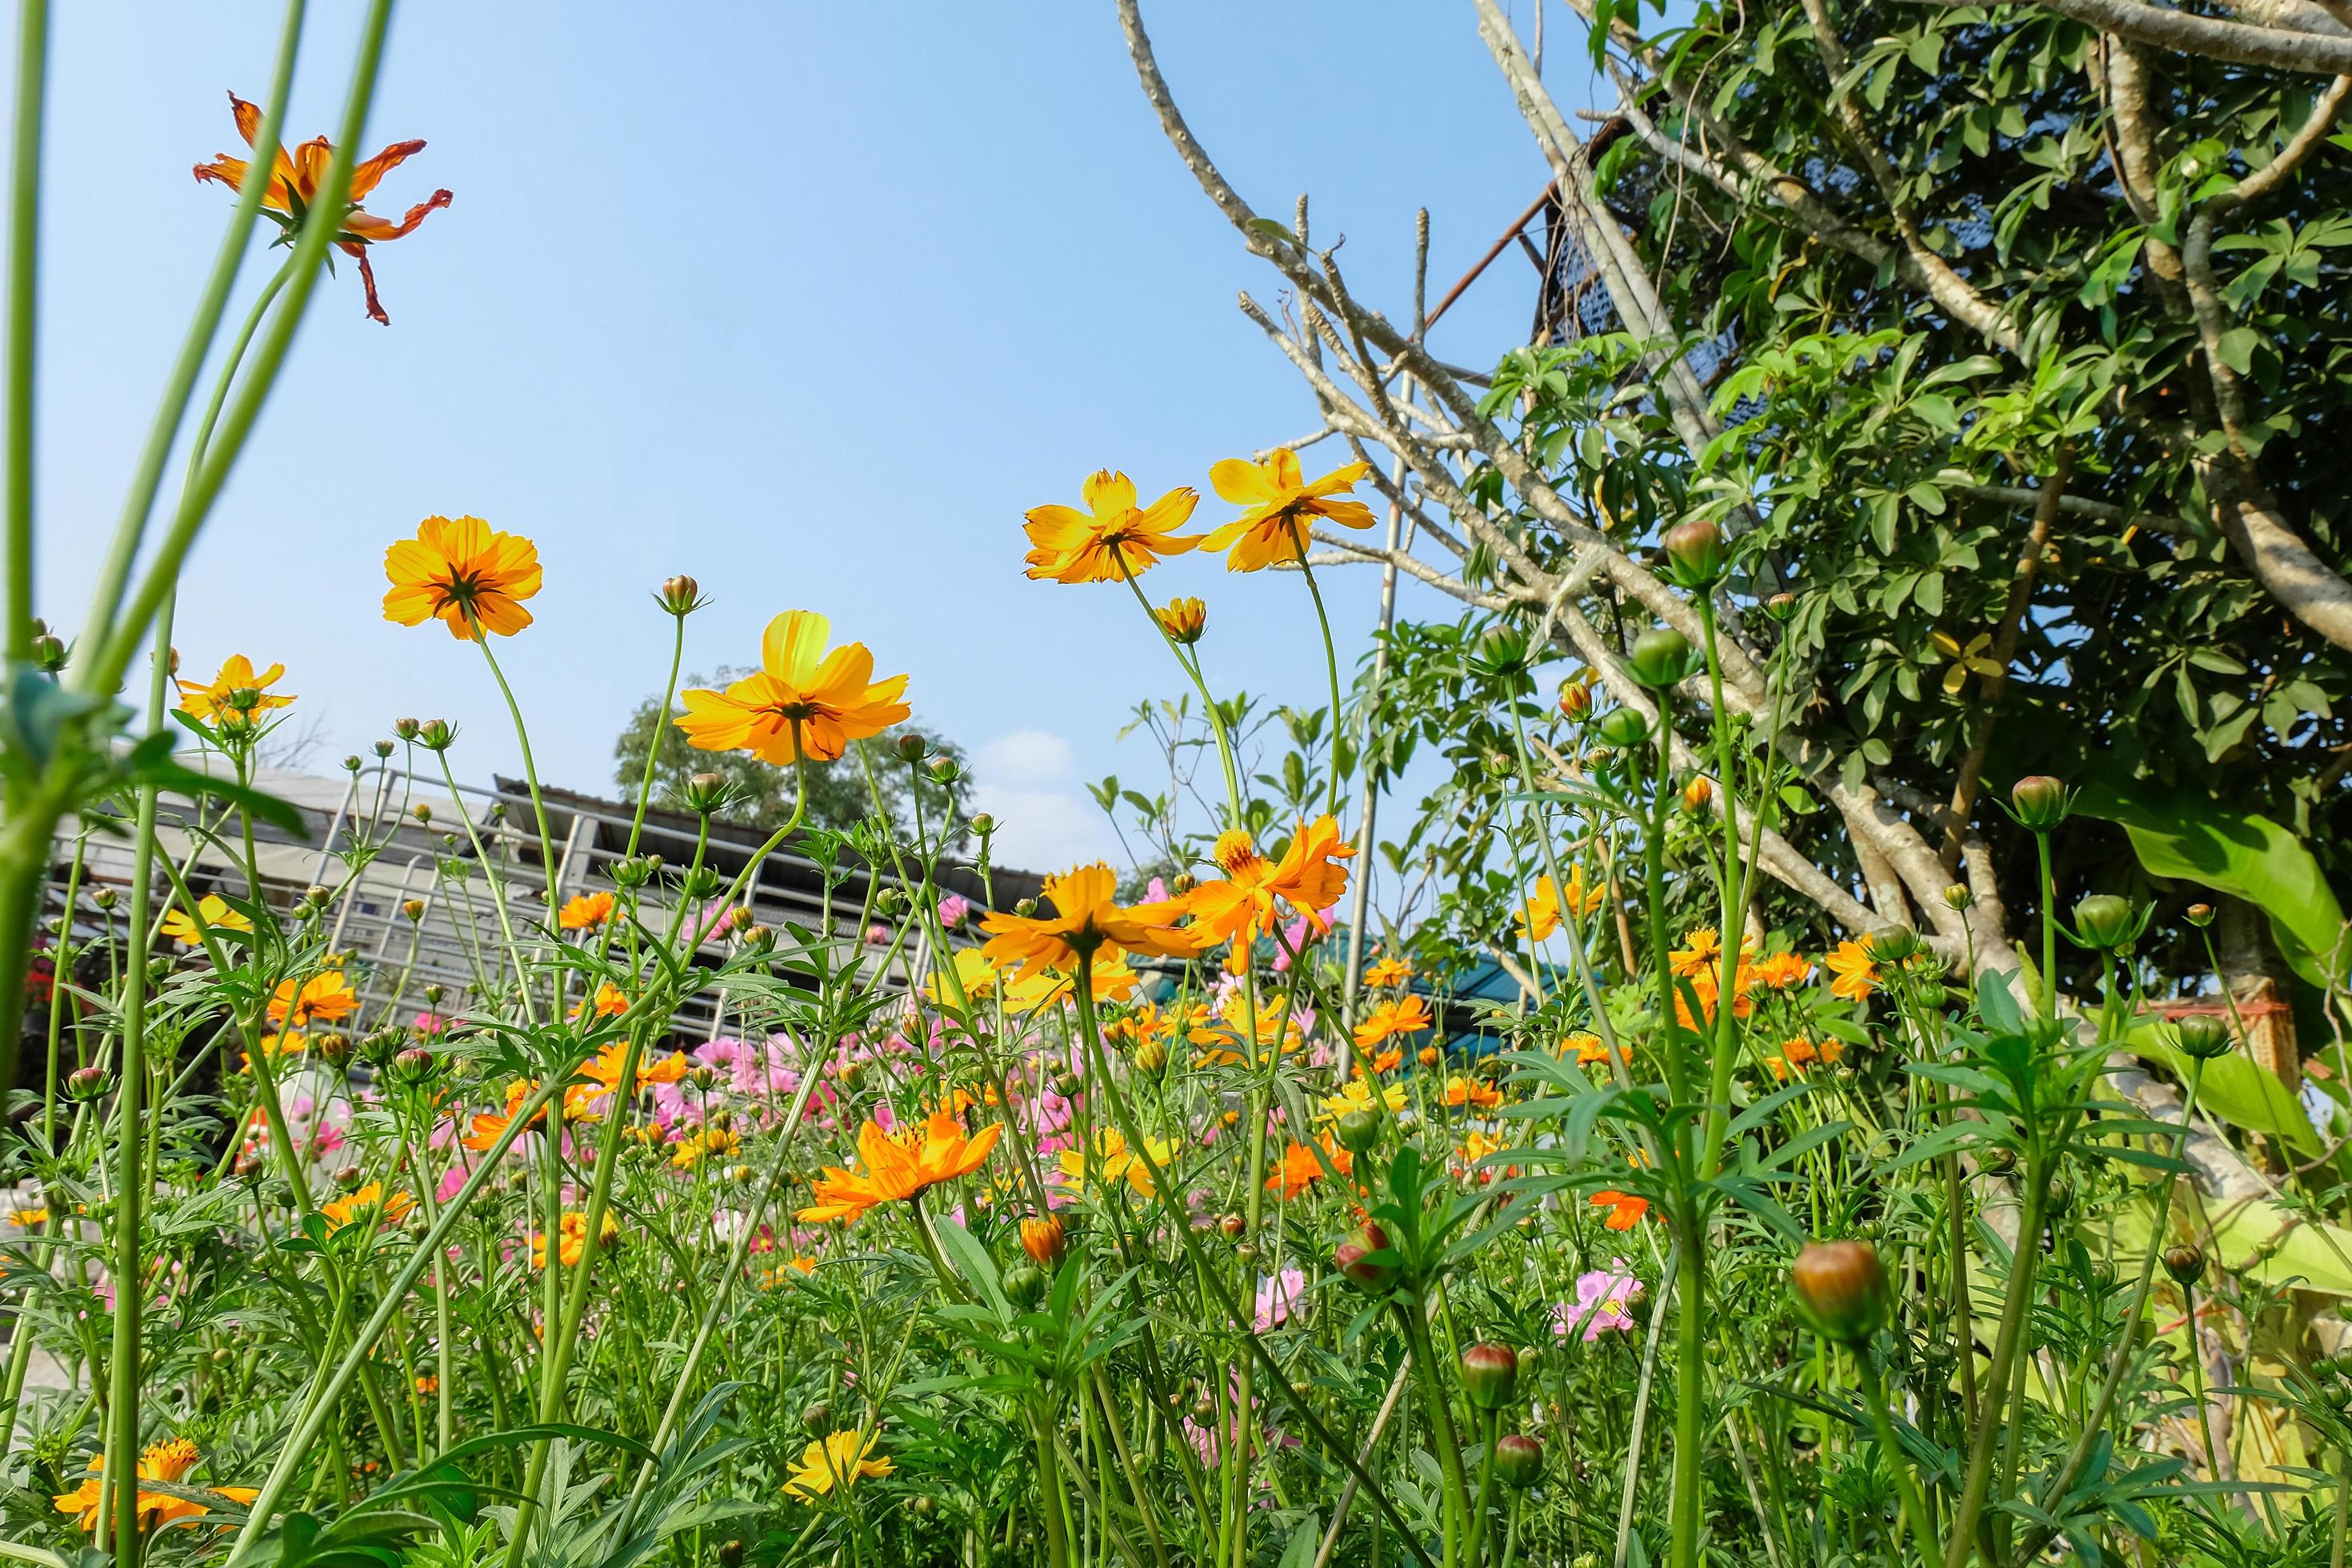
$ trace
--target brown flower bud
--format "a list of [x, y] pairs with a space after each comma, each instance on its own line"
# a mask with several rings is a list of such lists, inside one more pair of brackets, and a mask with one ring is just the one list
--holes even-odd
[[1885, 1273], [1874, 1249], [1866, 1243], [1856, 1241], [1814, 1242], [1802, 1250], [1791, 1268], [1791, 1286], [1800, 1307], [1819, 1332], [1840, 1342], [1857, 1343], [1867, 1340], [1885, 1321], [1889, 1302]]

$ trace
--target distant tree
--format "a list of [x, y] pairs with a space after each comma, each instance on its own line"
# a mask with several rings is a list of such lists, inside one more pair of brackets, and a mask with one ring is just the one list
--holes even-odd
[[[747, 753], [701, 752], [691, 748], [673, 724], [662, 725], [657, 699], [648, 697], [635, 709], [614, 743], [615, 784], [632, 800], [642, 783], [647, 752], [658, 727], [662, 731], [655, 773], [654, 803], [677, 809], [688, 779], [698, 773], [716, 773], [730, 784], [730, 805], [720, 815], [727, 820], [763, 826], [789, 816], [798, 790], [794, 768], [771, 765]], [[896, 825], [910, 829], [914, 824], [910, 769], [897, 752], [900, 737], [919, 734], [927, 745], [919, 798], [925, 823], [935, 834], [942, 822], [953, 822], [958, 837], [970, 814], [969, 763], [961, 747], [919, 725], [900, 724], [866, 742], [882, 804]], [[808, 826], [843, 829], [870, 815], [875, 801], [854, 750], [837, 763], [811, 764]], [[711, 676], [689, 676], [687, 688], [719, 689], [750, 672], [724, 666]], [[943, 756], [954, 763], [954, 778], [943, 784], [932, 774], [933, 759]]]

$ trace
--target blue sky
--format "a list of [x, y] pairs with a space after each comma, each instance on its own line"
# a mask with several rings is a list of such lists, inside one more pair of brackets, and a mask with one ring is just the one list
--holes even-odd
[[[235, 651], [289, 667], [285, 686], [325, 715], [325, 764], [411, 713], [457, 721], [463, 773], [513, 769], [517, 749], [478, 655], [439, 632], [381, 620], [382, 549], [427, 514], [471, 512], [537, 540], [547, 572], [534, 627], [502, 648], [549, 783], [607, 787], [611, 739], [630, 707], [660, 687], [669, 626], [647, 595], [669, 573], [693, 573], [716, 602], [689, 623], [688, 668], [753, 661], [761, 626], [782, 608], [818, 608], [910, 681], [918, 715], [973, 751], [984, 803], [1008, 822], [1003, 858], [1045, 866], [1116, 848], [1079, 781], [1152, 769], [1141, 740], [1114, 740], [1136, 700], [1176, 690], [1176, 673], [1121, 590], [1031, 584], [1021, 574], [1023, 510], [1075, 496], [1087, 470], [1122, 467], [1147, 490], [1196, 484], [1205, 521], [1230, 514], [1206, 487], [1208, 464], [1312, 427], [1305, 388], [1234, 307], [1235, 291], [1278, 292], [1179, 165], [1141, 99], [1108, 0], [1003, 5], [406, 4], [398, 11], [367, 146], [412, 136], [430, 142], [369, 204], [390, 215], [446, 185], [455, 202], [374, 258], [390, 328], [367, 321], [349, 265], [323, 285], [273, 400], [192, 563], [175, 643], [200, 670]], [[277, 6], [60, 7], [54, 23], [41, 331], [39, 609], [69, 632], [229, 202], [189, 168], [236, 145], [224, 91], [264, 92]], [[1546, 177], [1465, 5], [1413, 0], [1162, 0], [1145, 8], [1164, 68], [1198, 134], [1259, 210], [1284, 216], [1303, 189], [1360, 292], [1402, 314], [1415, 206], [1433, 211], [1433, 295], [1465, 270]], [[1320, 690], [1319, 652], [1299, 581], [1181, 560], [1149, 584], [1210, 599], [1212, 681], [1310, 703]], [[1508, 255], [1433, 334], [1446, 358], [1483, 365], [1525, 337], [1533, 273]], [[314, 5], [290, 129], [306, 138], [333, 123], [354, 42], [357, 5]], [[1344, 656], [1372, 623], [1378, 580], [1366, 570], [1331, 582]], [[1585, 102], [1590, 79], [1556, 9], [1550, 72], [1563, 99]], [[1405, 610], [1445, 615], [1445, 601], [1410, 590]], [[257, 252], [233, 315], [268, 273]]]

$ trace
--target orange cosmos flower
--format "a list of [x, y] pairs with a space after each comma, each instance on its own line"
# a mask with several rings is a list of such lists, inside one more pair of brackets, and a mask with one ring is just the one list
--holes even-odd
[[1336, 904], [1348, 885], [1346, 868], [1338, 862], [1354, 857], [1356, 847], [1341, 839], [1334, 818], [1327, 815], [1310, 823], [1300, 822], [1279, 862], [1266, 860], [1245, 832], [1231, 829], [1217, 838], [1213, 854], [1227, 879], [1204, 883], [1178, 901], [1194, 916], [1193, 931], [1202, 948], [1229, 938], [1246, 947], [1264, 931], [1277, 923], [1277, 899], [1308, 920], [1318, 934], [1329, 929], [1321, 912]]
[[1364, 984], [1378, 988], [1394, 988], [1407, 984], [1414, 973], [1410, 963], [1400, 958], [1386, 955], [1374, 963], [1365, 972], [1362, 977]]
[[336, 1022], [352, 1013], [357, 1006], [358, 998], [342, 973], [330, 971], [299, 983], [290, 979], [278, 984], [267, 1006], [267, 1016], [271, 1023], [299, 1028], [313, 1022]]
[[[201, 1456], [194, 1444], [186, 1438], [173, 1438], [152, 1445], [140, 1456], [136, 1470], [137, 1479], [180, 1487]], [[73, 1492], [52, 1495], [56, 1510], [75, 1516], [77, 1524], [86, 1532], [95, 1531], [102, 1510], [110, 1505], [102, 1488], [103, 1455], [93, 1455], [87, 1477]], [[187, 1521], [210, 1511], [205, 1503], [168, 1492], [139, 1489], [135, 1495], [141, 1528], [148, 1530]], [[239, 1503], [250, 1503], [259, 1494], [256, 1489], [225, 1487], [205, 1489], [213, 1494]]]
[[[1714, 928], [1703, 927], [1691, 931], [1685, 938], [1686, 946], [1669, 954], [1673, 974], [1685, 977], [1719, 971], [1723, 949], [1719, 932]], [[1753, 935], [1744, 937], [1741, 946], [1742, 967], [1756, 946]]]
[[1609, 1213], [1603, 1223], [1608, 1229], [1622, 1232], [1631, 1230], [1647, 1213], [1651, 1204], [1646, 1198], [1612, 1189], [1597, 1192], [1589, 1199], [1591, 1205], [1608, 1209]]
[[[471, 1118], [467, 1135], [462, 1141], [464, 1148], [479, 1152], [491, 1149], [518, 1114], [522, 1104], [538, 1087], [535, 1080], [520, 1079], [509, 1083], [506, 1091], [505, 1114], [478, 1113]], [[526, 1129], [539, 1125], [544, 1121], [545, 1111], [543, 1106], [526, 1124]]]
[[1371, 1061], [1371, 1071], [1376, 1075], [1383, 1075], [1401, 1066], [1403, 1058], [1402, 1047], [1391, 1047], [1376, 1053]]
[[1042, 505], [1025, 512], [1024, 531], [1035, 547], [1027, 554], [1027, 577], [1072, 584], [1122, 580], [1149, 569], [1163, 556], [1185, 552], [1203, 542], [1201, 536], [1179, 536], [1171, 531], [1188, 521], [1200, 497], [1190, 488], [1172, 489], [1146, 509], [1138, 509], [1135, 486], [1124, 474], [1106, 469], [1094, 472], [1081, 485], [1085, 511], [1061, 505]]
[[980, 923], [989, 938], [982, 949], [986, 959], [999, 965], [1017, 965], [1016, 976], [1049, 968], [1074, 974], [1081, 953], [1093, 953], [1107, 942], [1119, 949], [1169, 957], [1187, 957], [1196, 953], [1195, 938], [1172, 923], [1181, 911], [1181, 900], [1123, 909], [1112, 902], [1117, 880], [1108, 865], [1099, 863], [1045, 878], [1044, 896], [1055, 909], [1053, 916], [1024, 917], [1007, 913], [989, 913]]
[[601, 925], [611, 918], [614, 908], [614, 897], [611, 892], [602, 890], [573, 896], [563, 904], [559, 914], [560, 928], [568, 931], [587, 929]]
[[1539, 877], [1535, 892], [1514, 916], [1521, 939], [1538, 942], [1549, 937], [1558, 928], [1564, 908], [1580, 921], [1601, 906], [1606, 892], [1599, 887], [1587, 889], [1581, 866], [1572, 867], [1565, 895], [1549, 876]]
[[1003, 1132], [1003, 1123], [993, 1123], [969, 1138], [955, 1119], [936, 1111], [920, 1129], [910, 1127], [894, 1137], [870, 1120], [863, 1123], [857, 1142], [862, 1173], [832, 1166], [814, 1183], [814, 1203], [796, 1214], [803, 1221], [856, 1221], [867, 1209], [886, 1202], [913, 1199], [934, 1185], [968, 1174], [982, 1164]]
[[1776, 952], [1767, 956], [1754, 965], [1753, 971], [1756, 981], [1770, 990], [1779, 991], [1804, 983], [1813, 971], [1811, 962], [1793, 952]]
[[240, 654], [227, 657], [210, 683], [174, 679], [181, 696], [178, 710], [202, 721], [215, 721], [236, 710], [230, 702], [231, 694], [247, 689], [260, 694], [249, 711], [256, 715], [291, 705], [298, 699], [292, 694], [269, 694], [267, 689], [285, 675], [283, 663], [274, 663], [257, 675], [249, 658]]
[[1355, 1027], [1352, 1037], [1359, 1048], [1369, 1050], [1393, 1037], [1419, 1033], [1432, 1028], [1433, 1021], [1423, 998], [1414, 994], [1377, 1004]]
[[1331, 499], [1347, 495], [1370, 470], [1366, 462], [1352, 462], [1311, 481], [1304, 480], [1297, 453], [1283, 447], [1264, 462], [1231, 458], [1215, 463], [1211, 469], [1212, 484], [1222, 499], [1246, 509], [1242, 516], [1214, 530], [1203, 542], [1210, 550], [1228, 550], [1227, 569], [1234, 572], [1254, 572], [1274, 564], [1303, 559], [1307, 531], [1315, 518], [1355, 529], [1370, 528], [1373, 520], [1370, 508], [1358, 500]]
[[1276, 1193], [1283, 1203], [1293, 1201], [1310, 1185], [1324, 1177], [1324, 1168], [1314, 1149], [1294, 1140], [1284, 1152], [1279, 1166], [1265, 1184], [1267, 1191]]
[[[598, 1102], [616, 1095], [628, 1053], [627, 1041], [616, 1040], [604, 1047], [579, 1070], [587, 1082], [574, 1084], [564, 1094], [565, 1115], [568, 1119], [593, 1120], [599, 1112]], [[641, 1056], [631, 1089], [631, 1095], [646, 1085], [675, 1083], [682, 1080], [688, 1067], [684, 1054], [671, 1051], [656, 1058]], [[627, 1000], [608, 984], [601, 988], [597, 1009], [600, 1015], [605, 1012], [601, 991], [611, 991], [619, 1001], [619, 1011], [626, 1011]]]
[[1490, 1110], [1499, 1106], [1504, 1099], [1500, 1090], [1485, 1081], [1460, 1075], [1450, 1075], [1445, 1086], [1444, 1099], [1446, 1105], [1478, 1110]]
[[1877, 988], [1878, 979], [1877, 972], [1865, 943], [1849, 940], [1842, 942], [1825, 957], [1824, 963], [1834, 977], [1830, 987], [1832, 995], [1855, 1002], [1866, 999]]
[[[426, 146], [422, 139], [394, 143], [353, 168], [343, 214], [333, 244], [358, 262], [369, 319], [388, 326], [389, 319], [380, 303], [369, 258], [369, 246], [400, 238], [414, 231], [430, 212], [448, 206], [453, 193], [438, 188], [427, 200], [410, 208], [398, 224], [368, 213], [359, 207], [385, 174]], [[290, 238], [310, 214], [332, 158], [332, 145], [322, 136], [289, 151], [280, 145], [262, 200], [262, 210], [279, 223]], [[248, 168], [248, 161], [224, 154], [193, 171], [199, 182], [215, 181], [241, 193]], [[229, 94], [236, 130], [250, 149], [263, 118], [262, 110], [233, 94]]]
[[[1609, 1063], [1611, 1056], [1609, 1048], [1596, 1033], [1580, 1032], [1570, 1036], [1563, 1041], [1560, 1049], [1563, 1055], [1570, 1047], [1575, 1049], [1578, 1066]], [[1630, 1047], [1619, 1046], [1617, 1055], [1619, 1059], [1630, 1061]]]
[[747, 751], [774, 766], [795, 763], [803, 751], [811, 761], [840, 760], [850, 740], [871, 736], [911, 715], [903, 697], [908, 677], [901, 675], [874, 682], [872, 653], [860, 642], [828, 650], [830, 620], [812, 611], [790, 610], [774, 616], [763, 634], [761, 668], [720, 691], [689, 690], [683, 695], [687, 711], [674, 721], [695, 748], [707, 751]]
[[[584, 1257], [587, 1236], [587, 1221], [584, 1213], [567, 1211], [562, 1215], [559, 1226], [557, 1257], [564, 1268], [576, 1268]], [[619, 1240], [621, 1232], [616, 1217], [607, 1210], [599, 1227], [600, 1247], [612, 1246]], [[533, 1268], [542, 1269], [548, 1265], [546, 1237], [544, 1232], [534, 1232], [531, 1240], [531, 1260]]]
[[414, 1200], [405, 1192], [396, 1192], [386, 1197], [380, 1183], [371, 1182], [349, 1194], [323, 1205], [320, 1209], [330, 1235], [353, 1223], [395, 1225], [414, 1207]]
[[479, 632], [510, 637], [532, 624], [533, 616], [520, 602], [536, 595], [542, 584], [542, 572], [531, 540], [493, 530], [481, 518], [431, 516], [420, 521], [415, 538], [397, 541], [385, 551], [385, 573], [392, 586], [382, 601], [386, 620], [413, 627], [437, 616], [456, 638], [470, 639]]
[[[1711, 1023], [1717, 1015], [1720, 984], [1718, 973], [1711, 968], [1685, 976], [1689, 992], [1696, 995], [1705, 1019]], [[1743, 964], [1737, 970], [1733, 1012], [1736, 1018], [1747, 1018], [1754, 1009], [1749, 989], [1754, 973], [1752, 966]], [[1684, 1029], [1696, 1031], [1701, 1026], [1692, 1018], [1683, 983], [1675, 987], [1676, 1020]]]

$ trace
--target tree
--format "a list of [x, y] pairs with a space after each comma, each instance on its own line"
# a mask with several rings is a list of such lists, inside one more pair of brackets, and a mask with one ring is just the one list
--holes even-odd
[[[872, 815], [877, 790], [891, 821], [911, 828], [916, 787], [926, 823], [967, 821], [971, 786], [966, 755], [960, 746], [917, 724], [899, 724], [864, 742], [840, 761], [810, 764], [807, 826], [843, 830]], [[799, 787], [794, 768], [772, 765], [742, 752], [710, 752], [692, 749], [672, 725], [662, 725], [657, 699], [649, 697], [635, 708], [614, 743], [615, 784], [633, 799], [644, 780], [647, 752], [657, 728], [662, 731], [654, 783], [656, 803], [682, 809], [687, 782], [697, 773], [715, 773], [726, 782], [729, 804], [719, 815], [723, 819], [760, 826], [783, 821], [793, 808]], [[688, 688], [720, 688], [750, 672], [723, 667], [713, 677], [688, 677]], [[911, 736], [924, 742], [919, 787], [914, 768], [900, 756], [900, 742]], [[862, 745], [873, 768], [873, 790], [855, 750]]]

